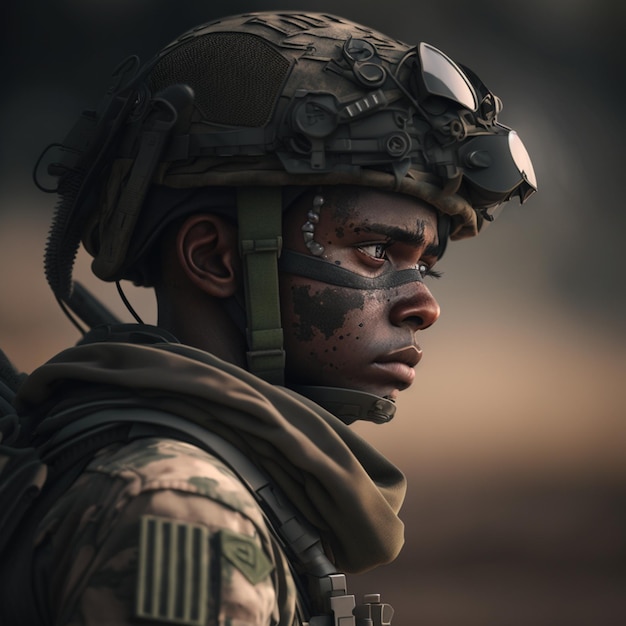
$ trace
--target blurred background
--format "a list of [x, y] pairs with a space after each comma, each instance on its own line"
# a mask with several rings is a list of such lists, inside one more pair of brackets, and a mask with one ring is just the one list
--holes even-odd
[[[626, 473], [625, 284], [623, 179], [626, 4], [618, 0], [479, 0], [291, 1], [288, 7], [263, 1], [127, 0], [4, 0], [0, 8], [0, 61], [3, 69], [0, 109], [0, 345], [21, 371], [29, 371], [79, 337], [59, 310], [43, 278], [42, 256], [55, 198], [38, 192], [31, 181], [32, 167], [45, 145], [62, 139], [81, 109], [97, 104], [117, 63], [133, 52], [145, 60], [184, 30], [225, 14], [279, 8], [337, 13], [409, 42], [427, 41], [476, 71], [505, 103], [501, 121], [519, 131], [533, 159], [541, 190], [523, 207], [514, 202], [476, 239], [451, 244], [441, 264], [444, 278], [430, 285], [442, 306], [442, 318], [420, 339], [425, 352], [414, 387], [400, 399], [398, 418], [387, 427], [359, 426], [360, 431], [406, 471], [410, 488], [403, 516], [407, 526], [406, 550], [394, 564], [351, 581], [353, 591], [379, 593], [396, 608], [395, 626], [612, 626], [626, 623]], [[130, 321], [114, 290], [91, 279], [88, 258], [80, 254], [75, 274], [119, 314]], [[151, 294], [128, 288], [129, 298], [147, 321], [154, 322]]]

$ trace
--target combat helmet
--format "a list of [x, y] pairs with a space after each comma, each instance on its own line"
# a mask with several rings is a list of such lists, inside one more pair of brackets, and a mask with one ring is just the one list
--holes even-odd
[[[58, 178], [59, 201], [46, 252], [46, 278], [60, 302], [67, 300], [72, 290], [72, 267], [81, 240], [93, 258], [92, 271], [104, 281], [130, 279], [139, 284], [148, 283], [140, 268], [150, 243], [173, 217], [190, 208], [190, 190], [205, 189], [201, 205], [207, 210], [229, 211], [238, 221], [245, 285], [245, 327], [250, 371], [279, 385], [284, 379], [284, 355], [278, 295], [278, 274], [284, 189], [326, 185], [363, 185], [415, 196], [435, 207], [446, 226], [445, 240], [476, 236], [494, 208], [515, 196], [523, 203], [537, 188], [530, 158], [516, 132], [497, 121], [502, 102], [470, 71], [427, 42], [412, 46], [342, 18], [322, 13], [258, 12], [224, 18], [193, 29], [179, 37], [142, 67], [135, 56], [122, 63], [114, 73], [113, 83], [96, 111], [85, 111], [61, 145], [59, 156], [47, 171]], [[327, 388], [309, 393], [349, 421], [357, 418], [387, 421], [395, 410], [390, 401], [374, 396]]]

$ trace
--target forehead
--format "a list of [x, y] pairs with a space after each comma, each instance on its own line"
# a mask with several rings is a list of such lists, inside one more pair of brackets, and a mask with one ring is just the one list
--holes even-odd
[[401, 239], [403, 233], [409, 235], [414, 234], [432, 241], [437, 237], [437, 213], [434, 208], [422, 201], [410, 196], [368, 188], [350, 187], [328, 187], [320, 191], [324, 199], [320, 226], [348, 229], [357, 233], [364, 231], [377, 232]]

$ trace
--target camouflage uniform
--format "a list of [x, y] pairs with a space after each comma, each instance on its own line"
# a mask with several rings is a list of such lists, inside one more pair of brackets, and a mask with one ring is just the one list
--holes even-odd
[[244, 486], [221, 461], [188, 443], [154, 438], [109, 447], [98, 454], [72, 488], [60, 499], [41, 524], [37, 540], [36, 571], [46, 573], [45, 605], [56, 624], [128, 624], [137, 615], [160, 623], [197, 624], [295, 624], [295, 588], [283, 554], [272, 539], [257, 504]]
[[[33, 575], [38, 609], [45, 622], [61, 626], [135, 623], [137, 616], [150, 623], [244, 625], [289, 625], [301, 622], [295, 580], [285, 554], [268, 527], [264, 514], [249, 490], [220, 459], [194, 445], [161, 436], [145, 437], [128, 442], [109, 444], [92, 459], [73, 485], [59, 497], [40, 523], [35, 536]], [[178, 344], [136, 345], [124, 343], [89, 343], [64, 351], [32, 373], [19, 392], [18, 403], [24, 411], [42, 415], [37, 432], [44, 439], [73, 421], [67, 406], [110, 397], [166, 412], [200, 425], [235, 444], [278, 485], [305, 518], [316, 527], [339, 571], [362, 571], [394, 559], [403, 544], [403, 524], [396, 516], [406, 490], [403, 475], [342, 422], [310, 401], [199, 350]]]

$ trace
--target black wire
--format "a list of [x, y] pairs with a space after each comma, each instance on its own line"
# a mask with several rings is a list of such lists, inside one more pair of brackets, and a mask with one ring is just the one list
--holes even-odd
[[118, 293], [124, 304], [133, 317], [139, 324], [143, 324], [143, 321], [132, 306], [129, 301], [122, 289], [120, 282], [116, 281], [115, 283], [117, 288]]
[[78, 321], [75, 316], [71, 311], [69, 307], [66, 302], [61, 299], [60, 297], [56, 296], [56, 299], [61, 309], [66, 316], [74, 326], [75, 326], [82, 336], [86, 335], [87, 331]]

